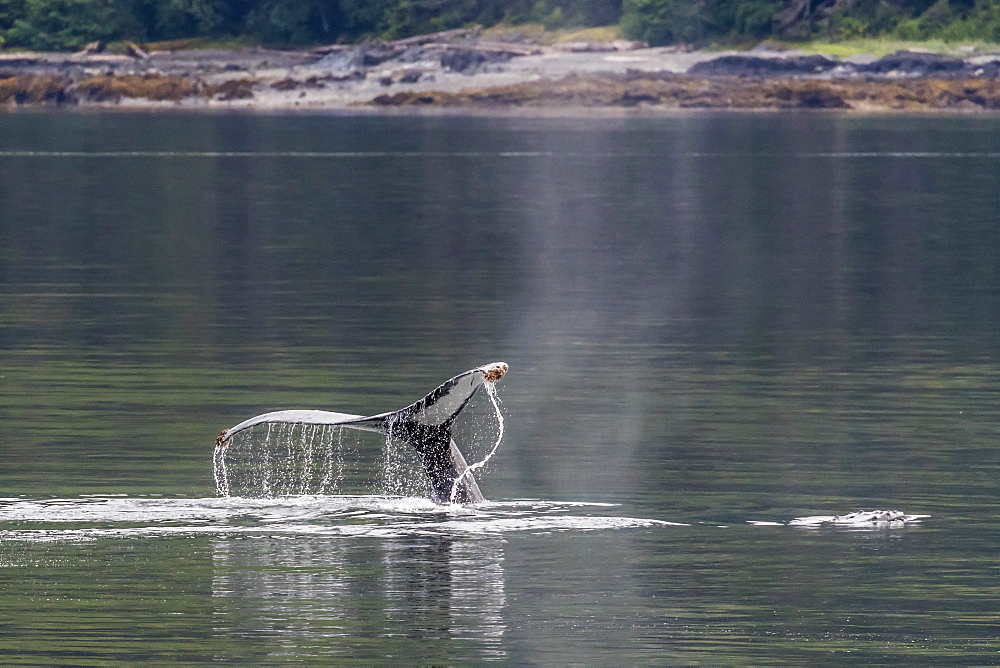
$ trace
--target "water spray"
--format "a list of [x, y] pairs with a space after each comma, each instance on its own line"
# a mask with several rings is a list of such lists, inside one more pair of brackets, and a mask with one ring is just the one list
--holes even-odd
[[[484, 467], [497, 451], [505, 429], [494, 384], [510, 369], [505, 362], [495, 362], [469, 370], [446, 381], [419, 400], [399, 410], [367, 416], [311, 409], [273, 411], [250, 418], [222, 432], [216, 440], [216, 451], [214, 459], [216, 484], [221, 495], [232, 494], [226, 459], [226, 447], [235, 435], [258, 425], [267, 427], [256, 483], [265, 497], [275, 493], [304, 493], [312, 481], [311, 471], [316, 453], [314, 441], [317, 429], [329, 427], [379, 433], [390, 439], [402, 440], [414, 448], [431, 483], [431, 499], [437, 503], [476, 503], [484, 500], [472, 473]], [[469, 403], [476, 391], [484, 385], [493, 405], [499, 427], [497, 439], [490, 453], [481, 461], [469, 466], [454, 440], [452, 428], [458, 415]], [[287, 445], [287, 455], [293, 467], [302, 467], [298, 477], [287, 478], [287, 483], [271, 479], [271, 456], [272, 436]], [[334, 478], [329, 468], [323, 478], [323, 487]], [[298, 435], [298, 451], [292, 450]]]
[[[500, 407], [500, 403], [496, 388], [496, 380], [490, 381], [488, 377], [484, 384], [487, 394], [493, 406], [498, 425], [497, 428], [497, 437], [493, 447], [484, 459], [468, 466], [454, 482], [452, 488], [449, 499], [450, 503], [454, 504], [457, 496], [460, 482], [467, 476], [471, 476], [472, 472], [484, 467], [497, 451], [502, 441], [504, 433], [504, 419]], [[501, 373], [494, 378], [498, 379], [503, 374]]]

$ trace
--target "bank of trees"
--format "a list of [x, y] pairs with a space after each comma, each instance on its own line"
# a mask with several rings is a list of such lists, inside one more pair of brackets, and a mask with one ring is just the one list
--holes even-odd
[[0, 0], [0, 37], [5, 45], [41, 50], [73, 50], [93, 40], [149, 42], [197, 37], [243, 38], [260, 43], [282, 45], [355, 41], [367, 37], [396, 38], [476, 24], [490, 26], [499, 23], [540, 23], [551, 29], [620, 24], [625, 36], [657, 44], [755, 41], [762, 38], [803, 39], [819, 36], [835, 39], [887, 35], [908, 39], [941, 38], [953, 40], [978, 39], [1000, 42], [1000, 0]]

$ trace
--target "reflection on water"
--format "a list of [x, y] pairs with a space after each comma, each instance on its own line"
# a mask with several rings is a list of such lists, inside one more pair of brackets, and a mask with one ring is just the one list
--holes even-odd
[[[399, 658], [405, 662], [503, 659], [508, 656], [503, 644], [508, 617], [504, 565], [505, 536], [518, 533], [587, 532], [668, 526], [666, 522], [622, 517], [609, 505], [531, 501], [488, 503], [474, 507], [442, 507], [420, 498], [295, 496], [263, 499], [226, 498], [176, 499], [89, 496], [75, 499], [0, 499], [0, 567], [13, 574], [29, 567], [79, 591], [69, 572], [41, 546], [93, 544], [90, 560], [99, 561], [109, 538], [132, 544], [141, 561], [156, 560], [163, 547], [209, 537], [211, 554], [212, 629], [224, 638], [253, 638], [252, 647], [225, 650], [228, 658], [300, 659], [341, 655], [357, 659]], [[196, 588], [206, 565], [171, 575]], [[106, 610], [91, 613], [106, 620]], [[21, 660], [32, 654], [18, 651]]]
[[[805, 660], [816, 652], [849, 651], [856, 642], [869, 645], [866, 656], [873, 659], [909, 656], [898, 644], [923, 635], [883, 623], [885, 593], [935, 609], [956, 593], [948, 578], [928, 589], [922, 584], [936, 570], [958, 568], [964, 559], [953, 540], [966, 529], [893, 523], [796, 531], [793, 527], [718, 525], [705, 521], [686, 526], [624, 516], [618, 505], [523, 500], [441, 508], [425, 499], [297, 496], [266, 499], [96, 497], [52, 499], [4, 499], [0, 507], [0, 562], [13, 611], [35, 606], [52, 622], [21, 614], [16, 629], [30, 629], [54, 648], [73, 642], [58, 619], [72, 619], [80, 599], [93, 601], [85, 615], [108, 628], [94, 656], [123, 651], [120, 636], [133, 628], [119, 620], [130, 609], [160, 638], [143, 646], [147, 656], [172, 656], [176, 643], [197, 634], [201, 642], [184, 650], [189, 661], [210, 657], [248, 661], [348, 657], [437, 663], [487, 659], [558, 661], [566, 652], [604, 662], [617, 660], [624, 645], [632, 657], [676, 661], [701, 657], [723, 663], [770, 654], [758, 641], [771, 635], [784, 656]], [[195, 599], [211, 619], [155, 617]], [[852, 588], [850, 611], [838, 611], [831, 628], [829, 604]], [[36, 646], [7, 652], [23, 661], [40, 653]], [[104, 602], [105, 589], [125, 586], [115, 601]], [[938, 555], [946, 565], [924, 563], [928, 550]], [[788, 570], [820, 563], [822, 570]]]
[[[503, 541], [501, 537], [455, 538], [445, 535], [416, 535], [404, 541], [384, 541], [356, 544], [312, 538], [301, 540], [214, 540], [212, 593], [216, 600], [216, 615], [228, 632], [257, 634], [274, 639], [273, 655], [300, 659], [311, 656], [310, 647], [340, 636], [352, 639], [343, 646], [354, 660], [389, 656], [410, 664], [434, 657], [438, 647], [448, 642], [455, 658], [462, 656], [496, 660], [506, 656], [501, 644], [505, 628], [503, 611], [505, 604], [503, 560]], [[411, 640], [419, 640], [430, 655], [413, 654]]]

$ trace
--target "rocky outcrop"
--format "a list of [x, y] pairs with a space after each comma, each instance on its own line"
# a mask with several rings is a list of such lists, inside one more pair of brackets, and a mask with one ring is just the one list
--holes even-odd
[[907, 51], [900, 51], [867, 63], [860, 63], [830, 59], [819, 55], [788, 57], [781, 56], [771, 57], [729, 55], [695, 64], [688, 71], [688, 75], [714, 77], [797, 77], [831, 75], [842, 77], [861, 76], [891, 78], [910, 77], [914, 78], [955, 79], [983, 77], [996, 79], [1000, 74], [1000, 59], [981, 59], [969, 60], [949, 57], [938, 54]]
[[62, 105], [233, 106], [248, 108], [346, 108], [352, 105], [486, 107], [602, 107], [664, 109], [704, 109], [1000, 110], [1000, 57], [961, 58], [903, 51], [870, 62], [765, 50], [738, 54], [677, 53], [671, 49], [634, 49], [628, 44], [558, 50], [532, 44], [487, 42], [464, 33], [375, 43], [291, 52], [250, 49], [238, 52], [218, 50], [151, 53], [147, 56], [90, 52], [73, 54], [0, 54], [0, 104]]
[[487, 66], [505, 63], [514, 56], [510, 51], [473, 48], [474, 49], [450, 49], [442, 51], [439, 58], [440, 65], [447, 71], [471, 74], [480, 71]]
[[730, 55], [695, 64], [688, 70], [688, 74], [695, 76], [716, 76], [767, 77], [823, 74], [841, 66], [841, 62], [818, 55], [791, 57], [774, 57], [768, 58], [755, 56]]
[[47, 74], [18, 74], [11, 76], [0, 75], [0, 104], [35, 104], [60, 106], [93, 103], [119, 103], [125, 100], [146, 100], [152, 102], [172, 102], [217, 100], [222, 101], [242, 100], [254, 97], [259, 81], [249, 78], [236, 78], [212, 84], [201, 79], [176, 75], [148, 74], [143, 75], [133, 74], [118, 75], [110, 74], [87, 76], [78, 80], [67, 76]]
[[342, 75], [350, 73], [362, 78], [372, 69], [388, 65], [405, 66], [416, 63], [433, 64], [447, 71], [473, 74], [482, 71], [487, 67], [500, 65], [515, 57], [540, 53], [540, 47], [511, 44], [475, 41], [451, 42], [432, 42], [420, 43], [403, 40], [397, 42], [367, 42], [357, 46], [330, 52], [312, 66]]
[[861, 79], [715, 79], [637, 72], [626, 75], [571, 76], [555, 81], [539, 81], [452, 93], [435, 91], [404, 92], [376, 97], [371, 104], [382, 106], [517, 107], [636, 107], [640, 106], [682, 109], [752, 109], [775, 110], [808, 109], [905, 110], [909, 111], [950, 109], [977, 110], [1000, 110], [1000, 81], [994, 79], [972, 80], [921, 80], [877, 81]]

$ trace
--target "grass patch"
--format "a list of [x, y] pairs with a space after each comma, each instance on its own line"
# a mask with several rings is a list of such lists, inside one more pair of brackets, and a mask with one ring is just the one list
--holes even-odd
[[158, 51], [210, 50], [225, 50], [236, 51], [261, 45], [259, 42], [250, 37], [222, 38], [196, 37], [197, 38], [180, 39], [146, 43], [141, 45], [147, 52]]
[[970, 55], [974, 53], [1000, 53], [1000, 44], [978, 41], [947, 42], [943, 40], [912, 41], [887, 38], [864, 38], [837, 42], [823, 42], [819, 41], [804, 43], [798, 47], [807, 53], [815, 53], [842, 58], [865, 54], [869, 54], [881, 57], [901, 50], [926, 51], [951, 55]]
[[560, 33], [555, 42], [610, 42], [623, 39], [620, 27], [616, 25], [611, 26], [595, 27], [564, 31], [556, 31]]
[[513, 24], [499, 24], [486, 29], [481, 35], [482, 39], [493, 41], [526, 42], [549, 46], [560, 42], [608, 42], [624, 38], [618, 25], [598, 27], [562, 29], [548, 29], [541, 24], [533, 23]]

